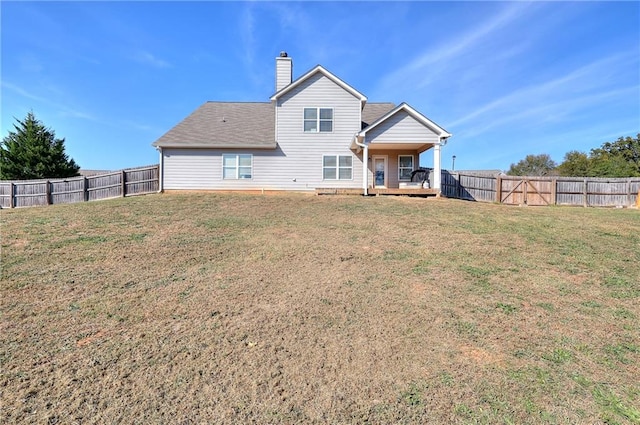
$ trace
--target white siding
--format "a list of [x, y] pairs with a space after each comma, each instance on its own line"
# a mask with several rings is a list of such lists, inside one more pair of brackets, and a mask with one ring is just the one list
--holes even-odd
[[[361, 101], [323, 75], [319, 73], [313, 76], [277, 101], [277, 116], [276, 139], [287, 159], [287, 167], [299, 182], [311, 188], [322, 187], [341, 187], [358, 188], [362, 186], [362, 154], [356, 155], [349, 147], [355, 133], [361, 128]], [[351, 180], [322, 180], [322, 154], [335, 155], [353, 155], [353, 175]], [[303, 111], [305, 107], [320, 107], [333, 108], [333, 131], [329, 133], [304, 133], [303, 128]]]
[[437, 134], [416, 120], [406, 112], [401, 110], [366, 134], [366, 143], [435, 143], [439, 142], [439, 138]]
[[[318, 185], [322, 180], [322, 154], [308, 162], [313, 170], [303, 170], [280, 149], [272, 150], [192, 149], [168, 149], [163, 149], [164, 185], [164, 190], [189, 189], [220, 190], [289, 190], [302, 191], [313, 190], [317, 187], [335, 187], [328, 183], [324, 185]], [[222, 179], [222, 155], [230, 153], [252, 154], [253, 160], [252, 179]], [[354, 154], [353, 166], [354, 179], [349, 181], [339, 181], [349, 187], [360, 187], [361, 180], [356, 180], [355, 175], [361, 171], [356, 168], [361, 167], [361, 158]], [[342, 150], [339, 154], [345, 154]]]
[[292, 59], [287, 57], [287, 58], [278, 57], [276, 60], [276, 92], [280, 90], [288, 85], [292, 82]]
[[[323, 187], [362, 188], [362, 153], [357, 154], [349, 148], [354, 135], [361, 127], [361, 101], [321, 74], [316, 74], [277, 101], [277, 126], [276, 130], [277, 150], [245, 149], [163, 149], [163, 189], [254, 190], [290, 190], [303, 191]], [[226, 153], [253, 154], [253, 168], [252, 179], [222, 180], [222, 155]], [[329, 133], [305, 133], [303, 125], [303, 111], [305, 107], [324, 107], [333, 109], [333, 131]], [[323, 180], [323, 155], [353, 155], [353, 171], [351, 180]]]
[[169, 190], [176, 189], [209, 189], [213, 187], [214, 183], [217, 179], [221, 179], [221, 172], [222, 164], [220, 156], [215, 156], [210, 150], [188, 149], [163, 149], [163, 189]]

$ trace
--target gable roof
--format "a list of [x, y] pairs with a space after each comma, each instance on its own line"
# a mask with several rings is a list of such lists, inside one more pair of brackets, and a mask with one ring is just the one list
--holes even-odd
[[192, 148], [247, 148], [276, 149], [275, 132], [275, 118], [274, 105], [269, 102], [206, 102], [152, 144], [157, 147]]
[[318, 65], [300, 77], [271, 96], [270, 100], [274, 101], [283, 95], [289, 92], [317, 73], [321, 73], [326, 77], [360, 100], [363, 105], [366, 103], [367, 99], [364, 95], [330, 72], [320, 65]]
[[394, 103], [384, 102], [386, 103], [367, 103], [362, 110], [362, 125], [361, 129], [365, 128], [372, 124], [395, 107]]
[[404, 111], [419, 122], [434, 132], [441, 138], [447, 138], [453, 135], [447, 131], [407, 104], [408, 103], [403, 102], [395, 108], [383, 115], [370, 125], [359, 132], [359, 136], [364, 136], [369, 131], [376, 127], [400, 111]]

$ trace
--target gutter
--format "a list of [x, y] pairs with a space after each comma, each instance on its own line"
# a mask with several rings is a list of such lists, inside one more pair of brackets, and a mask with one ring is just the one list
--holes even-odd
[[354, 136], [354, 143], [363, 149], [363, 195], [368, 197], [368, 147], [366, 144], [359, 142], [358, 132]]

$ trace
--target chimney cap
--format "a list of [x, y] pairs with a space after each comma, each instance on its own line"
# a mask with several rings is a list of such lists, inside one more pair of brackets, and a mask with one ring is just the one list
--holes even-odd
[[284, 58], [288, 57], [288, 53], [285, 51], [281, 51], [279, 56], [283, 58]]

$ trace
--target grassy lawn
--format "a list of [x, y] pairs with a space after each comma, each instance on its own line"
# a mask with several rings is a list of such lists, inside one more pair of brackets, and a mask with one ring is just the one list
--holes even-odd
[[636, 210], [546, 207], [524, 208], [441, 199], [283, 195], [201, 194], [154, 195], [89, 203], [1, 211], [2, 261], [0, 312], [0, 423], [427, 423], [559, 423], [640, 423], [640, 212]]

